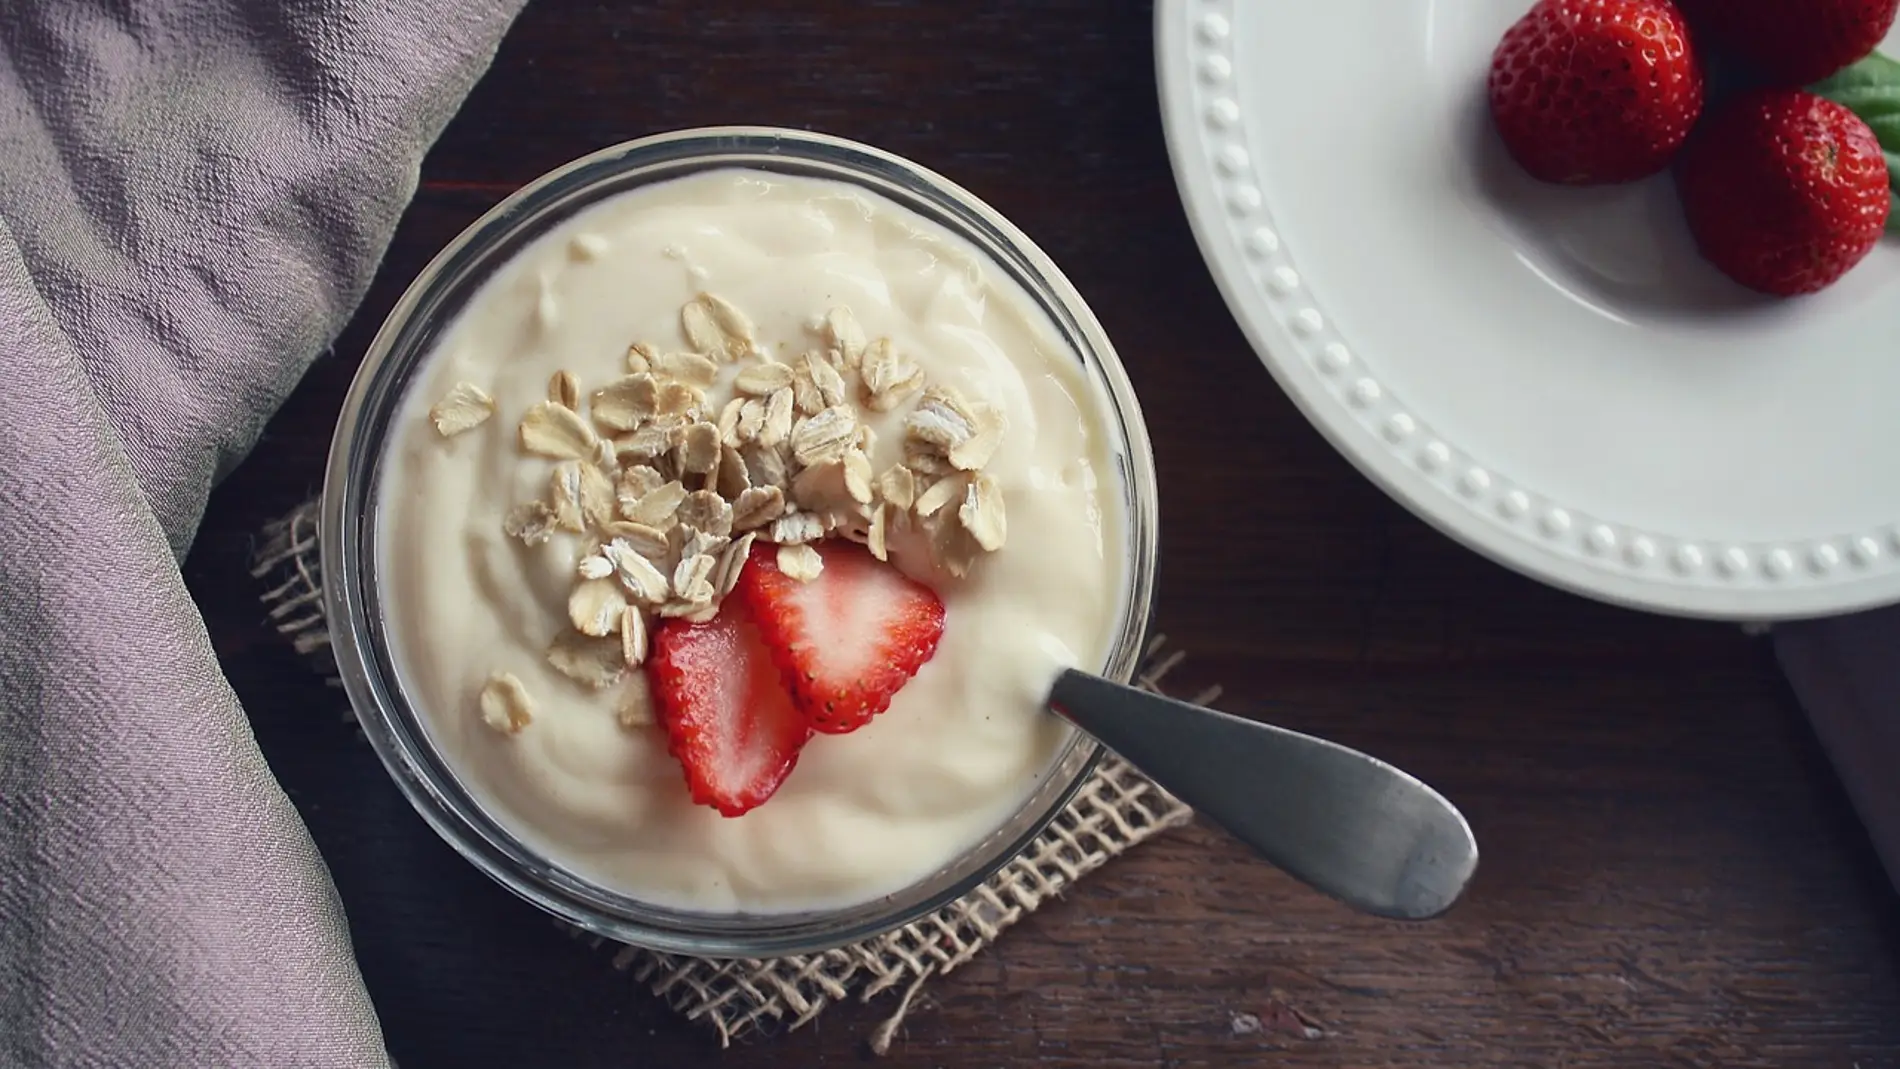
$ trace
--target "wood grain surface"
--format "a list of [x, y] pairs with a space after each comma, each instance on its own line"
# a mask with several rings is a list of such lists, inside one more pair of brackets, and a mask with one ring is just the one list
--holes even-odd
[[1411, 926], [1362, 918], [1301, 888], [1202, 826], [1175, 833], [1106, 868], [962, 970], [929, 986], [885, 1061], [903, 1067], [1268, 1065], [1294, 1067], [1900, 1067], [1900, 908], [1763, 642], [1732, 627], [1640, 616], [1544, 589], [1450, 544], [1357, 476], [1279, 393], [1229, 318], [1197, 254], [1172, 183], [1156, 114], [1150, 5], [1126, 0], [641, 3], [535, 0], [423, 169], [420, 189], [362, 312], [217, 495], [187, 570], [260, 741], [331, 863], [392, 1051], [403, 1066], [819, 1066], [865, 1062], [865, 1036], [889, 1004], [835, 1008], [810, 1028], [719, 1052], [707, 1031], [677, 1019], [606, 962], [466, 866], [413, 815], [339, 714], [342, 701], [267, 636], [242, 559], [258, 524], [316, 489], [340, 396], [377, 322], [435, 249], [510, 190], [576, 155], [643, 133], [722, 122], [807, 127], [872, 142], [948, 174], [1013, 218], [1069, 272], [1116, 342], [1146, 408], [1164, 491], [1159, 625], [1191, 655], [1180, 682], [1226, 686], [1225, 707], [1368, 748], [1433, 782], [1466, 808], [1485, 855], [1469, 900], [1441, 922]]

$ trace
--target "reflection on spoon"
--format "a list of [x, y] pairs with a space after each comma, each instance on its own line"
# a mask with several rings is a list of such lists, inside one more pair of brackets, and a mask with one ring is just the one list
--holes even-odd
[[1279, 868], [1347, 904], [1376, 915], [1401, 919], [1427, 919], [1445, 912], [1457, 900], [1476, 869], [1477, 845], [1465, 818], [1437, 791], [1393, 766], [1338, 744], [1150, 693], [1071, 669], [1058, 678], [1048, 699], [1051, 709], [1106, 745], [1200, 813], [1248, 844]]

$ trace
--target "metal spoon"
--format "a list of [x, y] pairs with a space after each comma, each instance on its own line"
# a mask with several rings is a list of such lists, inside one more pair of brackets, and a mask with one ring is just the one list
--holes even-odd
[[1371, 914], [1400, 919], [1427, 919], [1443, 913], [1458, 899], [1477, 866], [1478, 848], [1466, 820], [1448, 800], [1423, 782], [1380, 760], [1328, 741], [1153, 694], [1070, 669], [1055, 682], [1048, 701], [1051, 709], [1113, 750], [1200, 813], [1245, 842], [1278, 867], [1323, 892]]

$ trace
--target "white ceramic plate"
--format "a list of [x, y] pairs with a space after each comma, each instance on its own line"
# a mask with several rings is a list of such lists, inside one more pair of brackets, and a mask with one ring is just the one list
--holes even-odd
[[1229, 305], [1269, 369], [1312, 421], [1371, 478], [1427, 520], [1497, 561], [1572, 591], [1656, 611], [1737, 619], [1790, 619], [1900, 601], [1900, 238], [1891, 238], [1842, 283], [1812, 299], [1771, 303], [1732, 285], [1696, 257], [1666, 178], [1628, 187], [1579, 191], [1543, 187], [1517, 171], [1489, 131], [1482, 91], [1491, 48], [1530, 0], [1330, 0], [1306, 4], [1252, 0], [1161, 0], [1157, 8], [1159, 86], [1174, 168], [1197, 238]]

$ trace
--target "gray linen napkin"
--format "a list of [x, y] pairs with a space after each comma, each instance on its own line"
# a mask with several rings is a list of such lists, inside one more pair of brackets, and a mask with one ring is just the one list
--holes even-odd
[[1890, 878], [1900, 886], [1900, 606], [1850, 616], [1777, 625], [1773, 633], [1778, 658], [1868, 828]]
[[270, 776], [178, 571], [214, 481], [247, 452], [265, 419], [357, 305], [416, 182], [421, 157], [487, 63], [522, 0], [8, 0], [0, 6], [0, 1061], [19, 1066], [332, 1066], [353, 1069], [388, 1064], [331, 883], [298, 816]]

